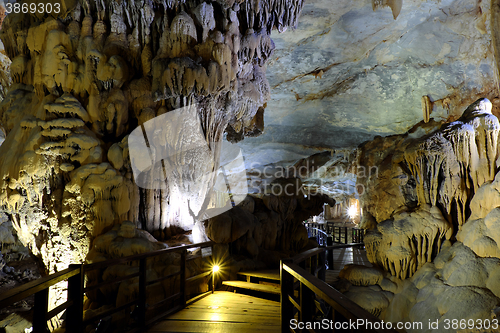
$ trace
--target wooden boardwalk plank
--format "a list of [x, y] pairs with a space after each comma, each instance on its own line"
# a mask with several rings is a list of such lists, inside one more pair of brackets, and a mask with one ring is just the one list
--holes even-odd
[[[262, 299], [246, 295], [228, 292], [218, 291], [201, 299], [182, 310], [166, 318], [151, 328], [146, 332], [157, 333], [171, 333], [175, 332], [196, 333], [209, 333], [213, 332], [228, 333], [238, 332], [245, 333], [255, 332], [264, 333], [277, 333], [281, 331], [280, 322], [280, 302]], [[353, 263], [370, 266], [367, 260], [365, 251], [357, 249], [339, 249], [334, 251], [334, 270], [327, 272], [327, 282], [334, 281], [345, 264]], [[268, 291], [263, 288], [274, 290], [276, 294], [280, 293], [279, 287], [262, 284], [251, 284], [252, 290]], [[234, 283], [248, 284], [248, 282], [238, 281], [230, 281]], [[258, 274], [258, 272], [243, 272], [246, 277], [245, 273]], [[251, 289], [245, 287], [239, 288]]]
[[272, 285], [262, 284], [253, 283], [241, 281], [223, 281], [223, 285], [231, 286], [232, 287], [245, 289], [264, 292], [274, 294], [278, 294], [279, 296], [280, 292], [281, 294], [280, 287]]
[[195, 325], [193, 323], [186, 321], [178, 321], [162, 322], [147, 332], [156, 333], [184, 332], [189, 333], [254, 333], [256, 332], [263, 333], [277, 333], [281, 332], [280, 323], [278, 319], [276, 326], [265, 326], [255, 323], [230, 323], [208, 322], [200, 322]]
[[182, 332], [219, 332], [223, 333], [242, 332], [242, 333], [259, 331], [259, 333], [276, 333], [280, 332], [280, 303], [245, 295], [226, 292], [215, 292], [180, 311], [166, 318], [147, 331], [153, 333]]
[[280, 271], [278, 270], [261, 270], [259, 271], [249, 271], [239, 272], [236, 274], [240, 275], [253, 277], [267, 279], [271, 280], [280, 281]]

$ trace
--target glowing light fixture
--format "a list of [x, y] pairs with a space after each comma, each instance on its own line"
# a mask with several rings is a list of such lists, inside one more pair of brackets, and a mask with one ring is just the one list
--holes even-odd
[[212, 267], [212, 294], [214, 293], [215, 287], [215, 275], [220, 269], [219, 264], [218, 266], [217, 264]]
[[347, 214], [352, 221], [357, 215], [357, 206], [355, 203], [347, 208]]

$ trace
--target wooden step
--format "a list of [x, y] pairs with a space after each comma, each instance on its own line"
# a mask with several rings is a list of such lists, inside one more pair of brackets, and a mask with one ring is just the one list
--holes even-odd
[[264, 292], [267, 293], [276, 294], [280, 295], [280, 288], [281, 287], [267, 284], [260, 284], [241, 281], [223, 281], [222, 284], [228, 286], [230, 286], [236, 288], [245, 289]]
[[279, 284], [280, 278], [280, 274], [279, 270], [261, 270], [257, 271], [247, 271], [239, 272], [236, 274], [240, 275], [248, 277], [247, 278], [247, 282], [250, 282], [250, 278], [253, 277], [260, 279], [265, 279], [277, 281], [278, 281]]

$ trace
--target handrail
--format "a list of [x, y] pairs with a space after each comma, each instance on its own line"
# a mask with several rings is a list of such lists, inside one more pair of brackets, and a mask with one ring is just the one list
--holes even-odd
[[[287, 272], [320, 298], [330, 305], [332, 307], [332, 311], [335, 311], [348, 320], [355, 321], [361, 320], [365, 325], [359, 325], [356, 331], [363, 332], [377, 333], [380, 332], [397, 332], [393, 330], [381, 329], [376, 329], [377, 324], [368, 329], [366, 323], [379, 323], [382, 321], [370, 313], [343, 295], [343, 294], [331, 287], [323, 281], [314, 276], [297, 265], [293, 263], [284, 262], [282, 266], [283, 270]], [[282, 327], [282, 333], [284, 331]]]
[[4, 308], [8, 306], [34, 294], [39, 291], [47, 288], [57, 283], [67, 279], [79, 273], [79, 270], [77, 269], [68, 268], [60, 272], [31, 281], [15, 288], [9, 290], [5, 292], [0, 295], [0, 308]]
[[[299, 254], [293, 258], [281, 260], [280, 269], [281, 295], [280, 303], [281, 307], [281, 332], [297, 332], [290, 326], [298, 311], [298, 322], [314, 324], [314, 319], [318, 310], [324, 316], [333, 331], [347, 327], [341, 326], [351, 321], [364, 324], [356, 327], [361, 332], [388, 332], [395, 333], [397, 332], [384, 326], [382, 321], [368, 312], [333, 288], [324, 282], [324, 273], [326, 265], [325, 253], [328, 249], [329, 257], [334, 249], [352, 247], [357, 247], [363, 243], [336, 245], [311, 249]], [[319, 303], [315, 302], [317, 297], [332, 307], [329, 311], [326, 307], [317, 308]], [[315, 332], [314, 329], [305, 328], [301, 331]], [[298, 297], [294, 296], [298, 285]], [[371, 322], [372, 326], [368, 327]]]
[[206, 247], [210, 246], [215, 243], [211, 241], [199, 243], [166, 248], [134, 255], [113, 259], [108, 260], [89, 264], [84, 264], [85, 270], [88, 271], [101, 268], [136, 260], [145, 259], [167, 253], [173, 252], [177, 252], [181, 250], [193, 248]]
[[[0, 309], [8, 306], [34, 294], [35, 300], [33, 311], [33, 333], [46, 332], [47, 321], [66, 309], [66, 331], [73, 333], [84, 332], [84, 325], [128, 308], [133, 305], [137, 305], [139, 329], [165, 314], [156, 315], [152, 320], [146, 321], [146, 288], [153, 283], [175, 276], [180, 275], [180, 290], [177, 294], [168, 296], [157, 304], [149, 305], [149, 307], [154, 307], [161, 303], [180, 299], [180, 304], [170, 309], [169, 313], [176, 309], [182, 309], [186, 303], [186, 285], [210, 274], [206, 272], [187, 278], [186, 274], [186, 261], [194, 259], [203, 258], [201, 254], [191, 258], [187, 258], [187, 250], [193, 248], [202, 248], [213, 247], [214, 242], [210, 241], [201, 243], [172, 247], [110, 260], [88, 264], [69, 265], [70, 267], [64, 270], [27, 283], [12, 289], [0, 295]], [[116, 307], [87, 319], [83, 321], [83, 299], [86, 292], [104, 286], [129, 279], [139, 277], [139, 298], [117, 308]], [[181, 264], [180, 271], [159, 278], [153, 281], [146, 281], [146, 259], [173, 252], [181, 252]], [[86, 286], [84, 281], [85, 273], [91, 271], [119, 264], [125, 263], [139, 260], [139, 272], [112, 280], [98, 283], [94, 285]], [[57, 283], [68, 280], [67, 301], [48, 312], [49, 288]]]
[[290, 259], [293, 263], [298, 264], [309, 258], [318, 254], [324, 252], [324, 248], [315, 248], [305, 251]]
[[339, 226], [335, 225], [335, 222], [327, 222], [323, 223], [313, 222], [305, 222], [304, 224], [308, 230], [308, 237], [314, 236], [318, 237], [318, 245], [325, 245], [324, 243], [322, 244], [324, 237], [319, 237], [319, 233], [315, 230], [320, 230], [326, 233], [327, 237], [332, 236], [335, 242], [347, 244], [350, 238], [353, 243], [363, 243], [364, 235], [365, 230], [350, 226]]
[[312, 227], [308, 225], [306, 225], [306, 226], [308, 233], [308, 237], [316, 237], [317, 243], [321, 246], [326, 245], [327, 243], [328, 234], [324, 231], [318, 228]]

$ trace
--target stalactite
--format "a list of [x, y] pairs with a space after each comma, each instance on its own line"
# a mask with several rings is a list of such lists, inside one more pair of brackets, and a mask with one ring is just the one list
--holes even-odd
[[[174, 225], [184, 225], [188, 230], [193, 221], [185, 208], [199, 209], [200, 204], [190, 197], [190, 182], [197, 176], [190, 164], [201, 162], [187, 159], [175, 161], [171, 166], [179, 181], [170, 181], [166, 189], [137, 189], [129, 161], [128, 133], [132, 131], [131, 124], [143, 124], [174, 109], [196, 104], [204, 139], [211, 150], [210, 163], [203, 177], [217, 169], [219, 153], [214, 143], [221, 140], [228, 125], [238, 129], [238, 141], [244, 137], [248, 126], [252, 131], [256, 115], [270, 97], [264, 66], [275, 48], [270, 36], [273, 26], [284, 32], [286, 26], [295, 26], [303, 4], [301, 0], [272, 0], [239, 4], [232, 2], [136, 1], [83, 0], [72, 2], [60, 18], [20, 13], [9, 15], [3, 24], [1, 37], [7, 54], [13, 60], [11, 73], [13, 81], [20, 84], [5, 98], [11, 102], [2, 104], [0, 117], [8, 136], [2, 148], [8, 152], [0, 163], [0, 171], [10, 179], [1, 186], [0, 202], [5, 210], [20, 215], [19, 221], [29, 221], [22, 231], [27, 243], [32, 243], [46, 217], [46, 196], [51, 195], [54, 207], [58, 206], [54, 193], [62, 193], [61, 215], [50, 217], [75, 227], [74, 235], [65, 235], [79, 252], [81, 262], [88, 249], [89, 240], [93, 237], [93, 223], [103, 226], [128, 218], [149, 231], [165, 230]], [[94, 182], [109, 179], [114, 186], [99, 188]], [[46, 262], [52, 272], [61, 263], [50, 263], [48, 254]], [[210, 178], [202, 178], [204, 182], [211, 183]]]
[[496, 171], [497, 148], [500, 126], [496, 117], [491, 114], [491, 103], [486, 99], [480, 99], [469, 107], [458, 121], [447, 124], [424, 140], [408, 147], [404, 154], [404, 158], [417, 182], [417, 193], [420, 204], [442, 205], [448, 214], [452, 214], [452, 205], [456, 203], [457, 213], [452, 218], [457, 224], [459, 228], [465, 223], [466, 215], [465, 209], [467, 200], [474, 194], [481, 185], [493, 179]]
[[412, 276], [418, 268], [422, 267], [426, 262], [431, 262], [440, 250], [440, 245], [442, 241], [451, 237], [452, 226], [445, 220], [437, 207], [428, 205], [424, 205], [419, 209], [411, 213], [402, 213], [394, 217], [394, 220], [388, 220], [378, 224], [376, 231], [370, 231], [365, 237], [365, 244], [367, 255], [369, 261], [381, 265], [384, 269], [400, 279], [404, 279]]

